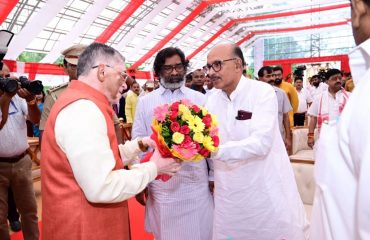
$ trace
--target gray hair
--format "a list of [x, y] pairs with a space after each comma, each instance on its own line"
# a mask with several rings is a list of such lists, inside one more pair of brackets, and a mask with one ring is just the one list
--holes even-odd
[[125, 59], [118, 51], [111, 47], [104, 44], [98, 43], [93, 43], [88, 46], [80, 56], [78, 61], [77, 70], [77, 77], [86, 75], [90, 72], [92, 68], [98, 64], [108, 64], [113, 62], [111, 61], [121, 61], [125, 62]]

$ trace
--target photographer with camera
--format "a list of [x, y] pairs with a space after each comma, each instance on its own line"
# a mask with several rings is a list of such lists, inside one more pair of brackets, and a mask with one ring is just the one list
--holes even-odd
[[40, 87], [40, 82], [33, 83], [24, 78], [19, 81], [15, 78], [10, 78], [8, 67], [4, 64], [0, 72], [0, 92], [2, 92], [0, 99], [1, 112], [0, 115], [1, 122], [0, 131], [0, 176], [2, 180], [0, 187], [0, 239], [6, 240], [10, 239], [6, 217], [8, 212], [8, 190], [10, 187], [13, 191], [14, 199], [21, 216], [21, 220], [23, 235], [25, 239], [38, 239], [39, 235], [36, 200], [33, 185], [31, 168], [32, 164], [31, 159], [27, 153], [28, 146], [27, 137], [26, 118], [35, 124], [39, 122], [41, 114], [36, 104], [35, 98], [35, 94]]

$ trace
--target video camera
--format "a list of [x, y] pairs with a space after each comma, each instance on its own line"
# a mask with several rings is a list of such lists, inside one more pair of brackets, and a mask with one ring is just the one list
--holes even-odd
[[[43, 85], [41, 81], [39, 80], [29, 81], [26, 76], [23, 76], [19, 77], [20, 87], [28, 90], [31, 94], [36, 95], [41, 94], [43, 90]], [[0, 77], [0, 90], [4, 91], [5, 92], [12, 93], [16, 92], [18, 88], [18, 81], [12, 78], [4, 78]]]
[[293, 74], [294, 74], [295, 77], [303, 78], [304, 74], [305, 73], [303, 73], [305, 69], [306, 71], [306, 67], [305, 65], [301, 65], [299, 66], [298, 66], [296, 70], [295, 70]]
[[[2, 70], [3, 66], [3, 65], [2, 61], [6, 54], [8, 49], [8, 46], [13, 37], [14, 34], [12, 32], [5, 30], [0, 30], [0, 70]], [[43, 90], [43, 86], [41, 81], [37, 80], [31, 81], [28, 80], [27, 77], [22, 76], [18, 78], [20, 83], [21, 88], [24, 88], [28, 90], [31, 94], [36, 95], [40, 94]], [[9, 77], [6, 78], [0, 77], [0, 90], [4, 92], [13, 93], [17, 92], [18, 86], [18, 81], [13, 78], [9, 78]]]

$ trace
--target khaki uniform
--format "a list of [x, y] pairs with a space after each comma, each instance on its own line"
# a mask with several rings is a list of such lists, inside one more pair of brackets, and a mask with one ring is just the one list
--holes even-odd
[[47, 94], [45, 98], [43, 109], [39, 126], [40, 131], [43, 131], [45, 126], [52, 107], [62, 92], [67, 88], [68, 84], [69, 83], [66, 83], [59, 85], [48, 90], [47, 89]]

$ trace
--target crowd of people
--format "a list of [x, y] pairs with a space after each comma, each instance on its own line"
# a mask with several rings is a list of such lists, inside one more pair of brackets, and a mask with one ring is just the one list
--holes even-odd
[[[152, 233], [157, 240], [284, 239], [368, 239], [370, 215], [368, 205], [370, 194], [367, 187], [370, 177], [368, 165], [370, 144], [370, 117], [369, 100], [370, 26], [370, 2], [366, 0], [351, 0], [353, 34], [357, 46], [350, 54], [351, 73], [330, 69], [310, 77], [306, 85], [301, 75], [292, 75], [293, 84], [283, 80], [284, 70], [279, 66], [265, 66], [255, 72], [258, 80], [248, 79], [245, 69], [246, 63], [241, 48], [233, 43], [221, 43], [214, 46], [208, 54], [204, 67], [189, 72], [189, 63], [183, 51], [176, 47], [167, 47], [156, 53], [153, 68], [156, 78], [148, 81], [142, 86], [126, 72], [126, 59], [117, 50], [104, 44], [75, 45], [63, 51], [65, 72], [69, 77], [69, 82], [37, 95], [19, 85], [15, 91], [0, 89], [1, 118], [0, 131], [0, 239], [9, 240], [8, 220], [13, 231], [23, 231], [24, 239], [39, 240], [37, 207], [32, 178], [27, 135], [39, 137], [41, 146], [42, 234], [43, 239], [131, 239], [127, 199], [134, 197], [145, 207], [145, 230]], [[152, 133], [151, 125], [155, 107], [186, 98], [217, 116], [220, 144], [218, 151], [200, 162], [184, 162], [174, 158], [162, 156], [156, 143], [149, 137]], [[315, 150], [315, 175], [316, 189], [311, 220], [307, 218], [297, 187], [288, 154], [292, 144], [291, 128], [295, 126], [308, 126], [307, 145]], [[123, 143], [120, 128], [121, 121], [132, 125], [132, 139]], [[2, 63], [0, 77], [11, 79], [8, 66]], [[140, 163], [140, 158], [148, 151], [154, 152], [148, 162]], [[155, 180], [160, 173], [172, 176], [168, 181]], [[27, 121], [32, 125], [32, 131], [27, 131]]]

